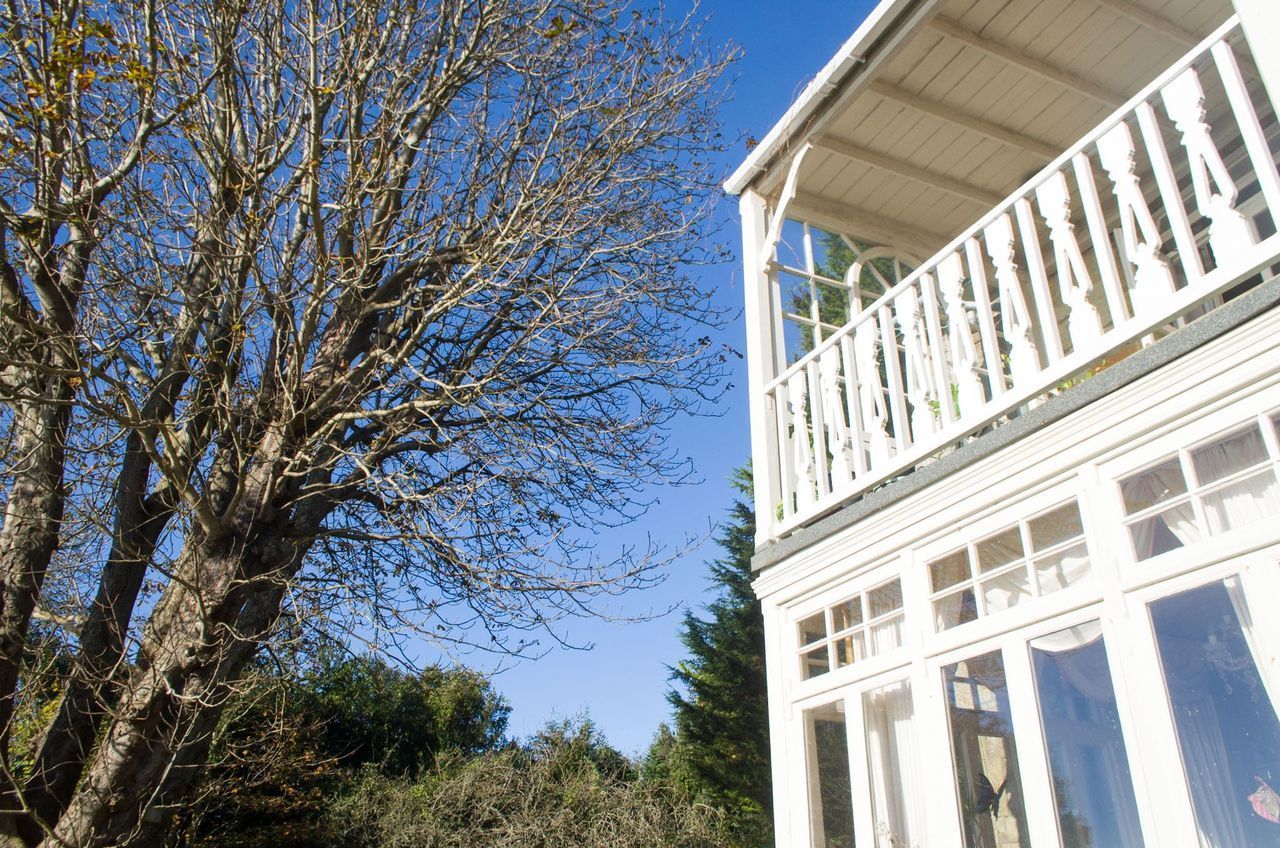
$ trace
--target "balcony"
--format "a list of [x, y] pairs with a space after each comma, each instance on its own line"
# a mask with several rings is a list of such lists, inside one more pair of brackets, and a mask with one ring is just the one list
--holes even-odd
[[[823, 240], [814, 215], [793, 211], [790, 216], [809, 223], [781, 223], [789, 199], [797, 195], [798, 158], [781, 188], [761, 270], [768, 282], [766, 338], [753, 354], [769, 360], [754, 408], [761, 540], [778, 537], [1018, 416], [1047, 398], [1085, 380], [1261, 280], [1280, 257], [1280, 180], [1275, 163], [1280, 131], [1236, 17], [1230, 18], [1090, 131], [925, 260], [915, 258], [931, 240], [904, 232], [905, 250], [877, 250], [861, 239], [838, 235], [838, 212], [822, 218]], [[847, 246], [846, 261], [837, 263], [827, 254], [837, 241]]]

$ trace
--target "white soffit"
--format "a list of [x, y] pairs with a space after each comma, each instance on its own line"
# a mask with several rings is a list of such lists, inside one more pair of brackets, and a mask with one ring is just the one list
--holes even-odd
[[797, 182], [794, 215], [818, 226], [928, 256], [995, 205], [1186, 52], [1188, 44], [1208, 34], [1232, 13], [1231, 0], [884, 0], [724, 185], [729, 194], [739, 194], [749, 187], [768, 195], [775, 191], [795, 149], [811, 145]]
[[[851, 71], [865, 60], [867, 52], [880, 36], [892, 28], [916, 0], [881, 0], [854, 33], [803, 90], [799, 97], [725, 182], [724, 187], [729, 194], [736, 196], [748, 187], [755, 177], [766, 170], [777, 153], [791, 141], [796, 129], [804, 124], [849, 75]], [[935, 0], [922, 0], [927, 4]]]

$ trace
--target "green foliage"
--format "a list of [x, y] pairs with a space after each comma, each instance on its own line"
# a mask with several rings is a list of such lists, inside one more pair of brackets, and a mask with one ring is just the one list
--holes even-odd
[[429, 667], [416, 674], [395, 668], [374, 656], [345, 656], [329, 650], [283, 679], [260, 668], [248, 676], [226, 710], [210, 755], [209, 776], [201, 796], [184, 810], [169, 844], [176, 846], [315, 848], [335, 844], [326, 811], [366, 767], [390, 778], [410, 779], [433, 767], [440, 756], [471, 756], [503, 746], [509, 706], [481, 675], [468, 669]]
[[423, 767], [429, 767], [438, 753], [451, 750], [470, 756], [499, 746], [504, 736], [510, 707], [479, 673], [466, 669], [429, 667], [417, 674], [407, 673], [371, 656], [344, 657], [322, 657], [301, 682], [314, 701], [313, 711], [324, 717], [324, 750], [353, 768], [372, 762], [388, 773], [413, 777]]
[[472, 758], [448, 757], [414, 780], [392, 777], [366, 768], [347, 794], [336, 803], [330, 816], [338, 843], [356, 848], [562, 848], [569, 845], [590, 848], [728, 848], [719, 813], [689, 801], [665, 787], [637, 778], [634, 767], [617, 768], [626, 759], [606, 745], [589, 723], [551, 725], [527, 746], [489, 752]]
[[[771, 798], [763, 623], [759, 604], [750, 587], [750, 561], [754, 548], [755, 520], [750, 505], [737, 499], [730, 510], [731, 517], [718, 540], [726, 555], [711, 564], [711, 579], [721, 593], [706, 609], [707, 619], [686, 613], [681, 639], [691, 655], [674, 668], [671, 676], [680, 686], [667, 695], [674, 708], [675, 734], [663, 727], [650, 751], [645, 772], [655, 780], [667, 780], [683, 789], [691, 797], [723, 809], [736, 844], [747, 847], [772, 845]], [[735, 474], [734, 485], [746, 497], [750, 491], [750, 472], [744, 468]]]

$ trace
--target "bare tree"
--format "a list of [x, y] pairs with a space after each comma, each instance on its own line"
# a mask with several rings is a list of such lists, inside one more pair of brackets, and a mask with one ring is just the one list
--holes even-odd
[[[722, 357], [699, 327], [720, 320], [682, 268], [716, 257], [702, 232], [714, 186], [706, 156], [716, 147], [716, 84], [728, 59], [698, 43], [694, 26], [614, 0], [159, 0], [135, 4], [8, 0], [0, 58], [0, 390], [6, 505], [0, 536], [0, 730], [6, 755], [4, 828], [11, 843], [83, 846], [151, 843], [198, 774], [222, 706], [248, 660], [285, 613], [369, 632], [424, 632], [519, 652], [522, 633], [589, 610], [590, 598], [652, 581], [654, 560], [640, 554], [601, 562], [579, 529], [634, 516], [643, 486], [687, 473], [664, 443], [665, 424], [719, 391]], [[33, 616], [65, 629], [73, 656], [29, 769], [14, 769], [7, 738]]]

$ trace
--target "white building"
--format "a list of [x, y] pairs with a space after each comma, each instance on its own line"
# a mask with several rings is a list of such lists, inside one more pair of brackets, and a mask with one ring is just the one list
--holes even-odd
[[742, 209], [758, 539], [756, 587], [766, 611], [778, 845], [975, 848], [1256, 848], [1280, 843], [1280, 279], [1280, 180], [1275, 163], [1280, 144], [1280, 2], [1276, 0], [884, 0], [726, 184]]

